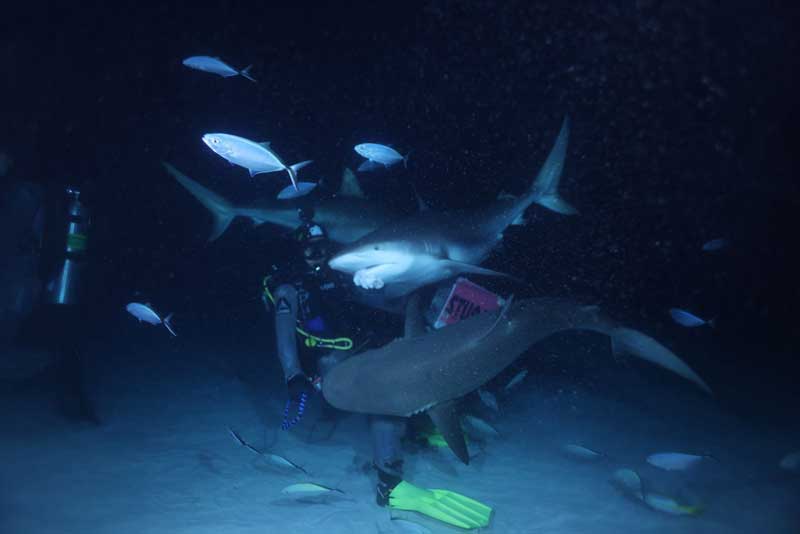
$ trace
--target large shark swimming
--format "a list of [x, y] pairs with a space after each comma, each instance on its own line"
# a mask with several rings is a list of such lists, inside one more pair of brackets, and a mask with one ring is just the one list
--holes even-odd
[[429, 415], [455, 454], [465, 463], [469, 461], [456, 403], [459, 398], [475, 390], [496, 376], [533, 345], [558, 332], [574, 330], [586, 330], [598, 332], [611, 338], [612, 350], [618, 354], [629, 354], [664, 368], [692, 382], [710, 395], [711, 389], [685, 362], [657, 341], [642, 333], [621, 325], [601, 312], [597, 306], [586, 306], [570, 300], [551, 298], [519, 300], [509, 299], [504, 307], [497, 312], [485, 312], [426, 334], [419, 312], [416, 293], [408, 302], [406, 317], [406, 335], [380, 348], [366, 351], [342, 362], [324, 376], [323, 393], [327, 401], [337, 409], [361, 413], [407, 417], [424, 411]]
[[354, 285], [367, 289], [380, 290], [386, 299], [405, 296], [418, 288], [463, 273], [494, 275], [502, 274], [479, 266], [502, 239], [503, 233], [509, 226], [520, 221], [528, 208], [534, 203], [561, 214], [570, 215], [578, 212], [558, 195], [558, 188], [564, 164], [569, 134], [569, 120], [565, 118], [553, 147], [529, 190], [518, 198], [501, 197], [481, 210], [437, 213], [429, 210], [420, 212], [384, 225], [336, 254], [328, 263], [331, 268], [353, 275]]
[[[314, 205], [314, 220], [326, 229], [331, 240], [340, 244], [352, 243], [399, 216], [388, 206], [364, 198], [357, 181], [352, 172], [345, 170], [340, 191], [335, 197], [319, 199]], [[208, 241], [214, 241], [222, 235], [236, 217], [244, 217], [249, 219], [256, 225], [268, 223], [292, 230], [298, 227], [302, 222], [298, 212], [298, 204], [291, 201], [282, 201], [271, 199], [264, 199], [252, 205], [244, 206], [237, 206], [184, 174], [169, 163], [163, 162], [165, 169], [204, 206], [209, 210], [213, 217], [213, 227]]]

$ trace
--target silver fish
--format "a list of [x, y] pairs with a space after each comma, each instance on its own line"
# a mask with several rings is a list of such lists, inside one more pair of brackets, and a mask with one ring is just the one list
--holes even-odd
[[286, 165], [276, 153], [272, 151], [268, 142], [258, 143], [239, 136], [222, 133], [209, 133], [202, 136], [203, 142], [216, 154], [233, 164], [246, 168], [249, 172], [251, 177], [261, 173], [267, 173], [281, 171], [287, 172], [295, 189], [299, 191], [297, 184], [297, 171], [313, 161], [309, 160], [303, 161], [290, 166]]
[[524, 380], [528, 373], [528, 369], [523, 369], [516, 374], [506, 385], [504, 388], [505, 392], [511, 389], [520, 383]]
[[614, 472], [612, 478], [612, 482], [623, 492], [643, 501], [644, 499], [643, 485], [640, 477], [637, 472], [632, 469], [626, 468], [621, 468]]
[[253, 65], [249, 65], [243, 69], [239, 70], [234, 68], [217, 57], [205, 56], [192, 56], [183, 60], [182, 64], [187, 67], [197, 70], [214, 74], [221, 76], [225, 78], [240, 75], [255, 83], [257, 81], [248, 73]]
[[281, 493], [299, 499], [317, 497], [334, 493], [345, 494], [342, 490], [328, 487], [314, 483], [297, 483], [286, 487], [281, 490]]
[[702, 507], [682, 504], [678, 503], [674, 498], [654, 493], [645, 493], [643, 500], [648, 506], [655, 510], [675, 515], [683, 515], [696, 516], [702, 512]]
[[[407, 165], [408, 153], [405, 157], [391, 147], [375, 143], [363, 143], [355, 145], [354, 150], [363, 157], [374, 164], [380, 164], [387, 168], [402, 161], [406, 167]], [[371, 165], [363, 168], [359, 167], [359, 170], [374, 170], [378, 167]]]
[[127, 311], [141, 322], [143, 321], [153, 325], [163, 324], [173, 336], [177, 336], [171, 325], [172, 312], [163, 319], [147, 304], [132, 302], [125, 307]]
[[702, 250], [706, 252], [714, 252], [719, 251], [727, 247], [729, 243], [727, 239], [723, 238], [717, 238], [707, 242], [702, 246]]
[[583, 460], [595, 460], [605, 456], [601, 453], [580, 445], [570, 443], [562, 446], [562, 451], [571, 456]]
[[483, 389], [479, 389], [478, 392], [480, 398], [484, 405], [485, 405], [497, 413], [499, 411], [499, 407], [498, 402], [494, 394], [488, 391]]
[[470, 429], [483, 436], [498, 437], [500, 434], [494, 427], [482, 419], [471, 415], [465, 415], [463, 418], [463, 423]]
[[704, 459], [711, 457], [707, 455], [698, 455], [675, 452], [665, 452], [663, 453], [655, 453], [650, 455], [646, 458], [646, 462], [651, 465], [658, 468], [669, 471], [682, 471], [690, 469]]
[[685, 327], [693, 328], [705, 325], [715, 326], [715, 319], [707, 320], [703, 319], [691, 313], [681, 309], [676, 308], [672, 308], [668, 311], [670, 315], [675, 322]]

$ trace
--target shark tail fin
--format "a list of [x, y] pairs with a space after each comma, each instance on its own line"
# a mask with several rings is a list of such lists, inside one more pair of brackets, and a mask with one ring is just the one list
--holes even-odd
[[236, 216], [237, 212], [233, 205], [225, 199], [182, 173], [173, 166], [166, 162], [162, 162], [167, 172], [171, 175], [201, 203], [210, 211], [213, 217], [213, 226], [208, 241], [214, 241], [222, 235]]
[[709, 395], [713, 395], [712, 391], [702, 378], [698, 375], [682, 360], [670, 350], [654, 339], [636, 330], [623, 327], [618, 327], [611, 330], [610, 335], [612, 342], [612, 349], [615, 354], [623, 353], [632, 355], [673, 372], [697, 385]]
[[566, 215], [571, 215], [579, 213], [576, 209], [559, 196], [558, 189], [564, 165], [568, 143], [570, 126], [569, 118], [565, 117], [556, 141], [532, 186], [527, 201], [540, 205], [554, 212]]
[[251, 81], [257, 84], [257, 80], [252, 77], [249, 73], [253, 65], [251, 64], [246, 67], [239, 72], [239, 74]]
[[173, 316], [173, 313], [170, 313], [164, 318], [162, 322], [167, 329], [172, 335], [173, 336], [177, 337], [177, 335], [174, 330], [171, 324], [171, 320]]

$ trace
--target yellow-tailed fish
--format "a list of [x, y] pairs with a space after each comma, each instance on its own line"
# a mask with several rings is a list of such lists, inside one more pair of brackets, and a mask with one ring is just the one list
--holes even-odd
[[644, 502], [650, 507], [656, 510], [674, 515], [683, 515], [696, 516], [702, 512], [702, 507], [682, 504], [679, 503], [672, 498], [663, 495], [652, 493], [647, 493], [644, 497]]

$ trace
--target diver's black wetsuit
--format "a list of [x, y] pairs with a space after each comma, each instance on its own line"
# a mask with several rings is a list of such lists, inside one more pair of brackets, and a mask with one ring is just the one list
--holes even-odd
[[[357, 323], [358, 314], [352, 313], [354, 304], [349, 290], [347, 277], [326, 267], [315, 269], [278, 269], [274, 266], [267, 282], [274, 296], [274, 307], [276, 322], [276, 335], [278, 339], [278, 353], [287, 381], [300, 372], [309, 376], [318, 373], [323, 376], [330, 366], [344, 358], [347, 351], [335, 351], [343, 354], [330, 354], [330, 348], [300, 341], [301, 352], [297, 352], [297, 340], [294, 323], [308, 333], [320, 338], [333, 339], [347, 337], [358, 347], [363, 329]], [[326, 365], [328, 359], [336, 360]]]
[[[351, 292], [352, 282], [344, 275], [324, 267], [313, 270], [288, 270], [280, 271], [274, 268], [267, 282], [274, 299], [275, 324], [278, 354], [289, 389], [290, 401], [308, 389], [306, 377], [318, 373], [324, 381], [325, 374], [337, 364], [348, 357], [351, 351], [323, 349], [308, 347], [306, 343], [298, 343], [296, 329], [298, 325], [307, 332], [321, 338], [337, 338], [346, 336], [352, 339], [355, 348], [367, 337], [362, 332], [374, 330], [361, 328], [358, 319], [365, 316], [363, 310], [355, 312], [355, 303]], [[402, 458], [400, 442], [405, 432], [406, 419], [387, 416], [370, 416], [370, 426], [373, 449], [373, 463], [379, 474], [377, 501], [385, 506], [389, 490], [400, 481], [402, 474]], [[298, 345], [304, 347], [300, 353], [297, 349]]]

